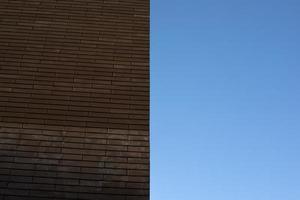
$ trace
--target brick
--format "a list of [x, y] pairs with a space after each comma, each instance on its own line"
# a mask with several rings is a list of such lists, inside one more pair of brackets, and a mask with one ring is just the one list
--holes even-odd
[[149, 45], [149, 0], [112, 1], [80, 0], [70, 2], [69, 0], [55, 1], [27, 0], [29, 1], [0, 1], [1, 20], [0, 25], [0, 149], [1, 156], [0, 163], [0, 187], [7, 187], [0, 190], [0, 199], [44, 200], [51, 199], [77, 199], [138, 200], [149, 199]]

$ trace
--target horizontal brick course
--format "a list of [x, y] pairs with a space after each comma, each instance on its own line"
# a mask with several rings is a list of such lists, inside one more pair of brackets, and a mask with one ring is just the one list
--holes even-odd
[[0, 4], [0, 172], [0, 200], [77, 199], [132, 200], [149, 200], [149, 0], [110, 0], [106, 1], [90, 0], [63, 0], [59, 1], [49, 0], [2, 0]]

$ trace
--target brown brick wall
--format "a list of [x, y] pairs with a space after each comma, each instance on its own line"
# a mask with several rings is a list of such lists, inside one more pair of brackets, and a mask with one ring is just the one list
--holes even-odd
[[149, 200], [149, 0], [0, 0], [0, 200], [18, 199], [22, 200], [51, 199], [92, 199], [115, 200]]

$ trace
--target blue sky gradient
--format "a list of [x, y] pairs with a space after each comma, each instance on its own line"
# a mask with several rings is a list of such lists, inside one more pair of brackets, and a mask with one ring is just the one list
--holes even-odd
[[160, 0], [152, 0], [151, 5], [151, 200], [300, 200], [300, 0]]

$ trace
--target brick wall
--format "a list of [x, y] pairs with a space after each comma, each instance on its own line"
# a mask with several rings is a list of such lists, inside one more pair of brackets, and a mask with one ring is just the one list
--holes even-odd
[[115, 200], [149, 200], [149, 0], [0, 0], [0, 200], [15, 199], [26, 200], [45, 199], [92, 199]]

